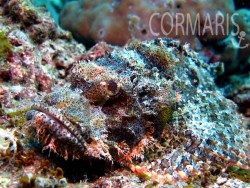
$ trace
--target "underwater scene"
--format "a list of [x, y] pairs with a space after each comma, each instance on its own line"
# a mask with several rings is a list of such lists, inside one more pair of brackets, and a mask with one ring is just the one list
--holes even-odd
[[250, 188], [250, 1], [246, 0], [87, 0], [0, 0], [0, 188], [7, 188], [183, 188], [197, 188], [201, 187], [216, 188]]

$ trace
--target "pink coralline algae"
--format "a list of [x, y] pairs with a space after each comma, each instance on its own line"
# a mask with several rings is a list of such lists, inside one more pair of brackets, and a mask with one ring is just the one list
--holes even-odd
[[0, 158], [1, 162], [0, 169], [0, 186], [3, 187], [64, 187], [67, 182], [64, 177], [57, 177], [52, 173], [55, 168], [51, 163], [43, 157], [37, 155], [29, 146], [27, 138], [28, 133], [26, 125], [25, 115], [34, 101], [36, 97], [52, 91], [56, 86], [65, 86], [69, 70], [78, 57], [82, 56], [85, 50], [84, 46], [74, 41], [70, 33], [66, 32], [59, 28], [44, 9], [38, 9], [33, 6], [30, 1], [22, 0], [0, 0]]
[[236, 106], [232, 101], [225, 99], [221, 93], [217, 90], [210, 72], [212, 68], [202, 62], [195, 52], [175, 41], [163, 39], [157, 39], [146, 42], [133, 41], [124, 49], [108, 46], [109, 52], [94, 60], [84, 60], [74, 65], [71, 74], [71, 88], [62, 88], [44, 96], [32, 106], [32, 110], [27, 113], [28, 122], [38, 141], [43, 144], [43, 149], [59, 154], [66, 159], [71, 158], [80, 160], [95, 159], [107, 161], [111, 163], [115, 162], [128, 167], [135, 173], [146, 176], [159, 184], [169, 183], [175, 183], [179, 181], [187, 181], [198, 176], [206, 179], [205, 183], [209, 183], [207, 177], [209, 172], [211, 176], [224, 170], [229, 166], [237, 166], [241, 168], [249, 169], [248, 165], [250, 150], [248, 139], [249, 135], [242, 125], [242, 121], [236, 110]]
[[67, 82], [63, 79], [67, 77], [69, 69], [77, 58], [77, 56], [81, 56], [85, 49], [81, 44], [74, 42], [70, 34], [60, 29], [50, 17], [45, 12], [39, 11], [33, 7], [27, 1], [12, 0], [14, 1], [1, 1], [0, 14], [1, 12], [0, 25], [0, 34], [1, 38], [0, 47], [0, 93], [1, 103], [4, 108], [13, 108], [17, 107], [14, 101], [20, 101], [20, 105], [27, 105], [36, 97], [38, 92], [51, 92], [53, 87], [57, 85], [63, 85]]

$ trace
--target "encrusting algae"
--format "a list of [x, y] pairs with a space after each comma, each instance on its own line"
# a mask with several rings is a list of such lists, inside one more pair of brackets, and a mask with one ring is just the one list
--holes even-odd
[[7, 58], [8, 54], [12, 52], [12, 46], [9, 42], [7, 37], [6, 36], [3, 32], [3, 31], [0, 30], [0, 56], [1, 60], [3, 57], [3, 59]]

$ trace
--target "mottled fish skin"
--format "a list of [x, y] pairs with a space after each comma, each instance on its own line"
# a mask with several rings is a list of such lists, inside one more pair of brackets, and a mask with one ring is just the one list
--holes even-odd
[[[84, 154], [88, 156], [89, 154], [89, 150], [96, 152], [94, 157], [102, 159], [106, 158], [111, 159], [111, 156], [105, 151], [105, 144], [101, 145], [96, 144], [96, 140], [101, 140], [105, 134], [106, 118], [99, 108], [92, 107], [86, 98], [78, 93], [67, 88], [63, 88], [44, 96], [42, 100], [32, 106], [32, 110], [27, 113], [27, 119], [31, 119], [31, 124], [36, 130], [36, 136], [39, 142], [43, 143], [45, 145], [43, 149], [49, 149], [67, 159], [70, 154], [75, 159], [82, 158]], [[95, 134], [95, 137], [91, 136], [90, 132], [97, 132], [100, 134]], [[99, 117], [94, 117], [97, 110]], [[94, 148], [90, 148], [94, 142]]]
[[[127, 49], [118, 49], [114, 48], [112, 52], [103, 57], [91, 62], [83, 61], [74, 66], [71, 77], [71, 87], [58, 90], [46, 95], [38, 103], [33, 106], [31, 111], [27, 114], [27, 118], [36, 130], [37, 139], [45, 145], [44, 149], [49, 149], [61, 155], [67, 159], [69, 154], [78, 159], [83, 159], [87, 156], [102, 159], [114, 160], [129, 167], [135, 172], [142, 171], [148, 174], [157, 174], [155, 181], [173, 183], [179, 180], [185, 180], [194, 174], [203, 174], [208, 170], [224, 169], [231, 165], [236, 165], [242, 168], [249, 168], [248, 164], [250, 155], [249, 134], [242, 126], [242, 121], [236, 110], [236, 105], [231, 101], [223, 97], [222, 93], [217, 90], [210, 72], [210, 67], [201, 61], [194, 51], [190, 50], [187, 45], [182, 46], [176, 41], [165, 39], [158, 39], [146, 42], [132, 42]], [[151, 150], [151, 157], [144, 157], [146, 150]]]

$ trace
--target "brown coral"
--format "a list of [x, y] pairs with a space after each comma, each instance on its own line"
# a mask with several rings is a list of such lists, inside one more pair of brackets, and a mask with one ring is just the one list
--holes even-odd
[[[206, 16], [211, 16], [211, 20], [215, 20], [215, 15], [220, 13], [221, 17], [232, 13], [234, 9], [233, 5], [233, 1], [218, 1], [210, 0], [208, 4], [206, 1], [181, 0], [175, 1], [113, 1], [109, 0], [103, 1], [96, 1], [83, 0], [69, 3], [60, 15], [60, 22], [63, 28], [70, 30], [75, 37], [87, 44], [99, 41], [105, 41], [112, 44], [123, 45], [131, 38], [137, 38], [142, 40], [155, 38], [164, 36], [173, 38], [180, 39], [183, 44], [187, 42], [191, 44], [192, 47], [199, 48], [200, 40], [208, 42], [225, 39], [231, 31], [225, 33], [227, 26], [225, 21], [216, 35], [214, 34], [217, 29], [216, 23], [212, 23], [212, 27], [211, 30], [207, 30], [206, 23]], [[194, 26], [196, 15], [200, 15], [200, 21], [192, 34], [192, 29], [188, 27], [189, 21], [187, 15]], [[173, 16], [173, 23], [176, 24], [183, 22], [184, 31], [181, 27], [172, 27], [170, 18], [164, 13], [169, 13], [170, 16]], [[182, 13], [185, 17], [180, 17]], [[156, 15], [151, 18], [154, 13]], [[218, 19], [218, 23], [222, 20]]]

